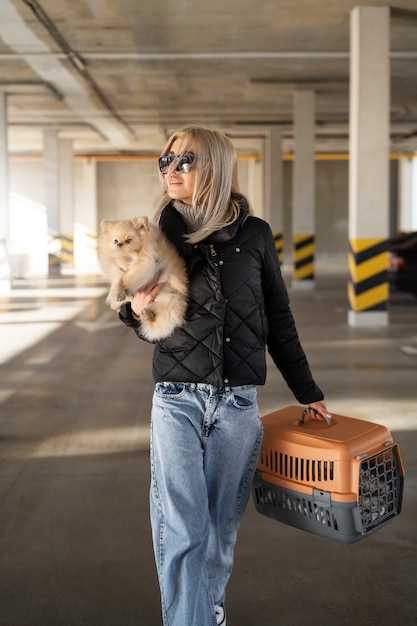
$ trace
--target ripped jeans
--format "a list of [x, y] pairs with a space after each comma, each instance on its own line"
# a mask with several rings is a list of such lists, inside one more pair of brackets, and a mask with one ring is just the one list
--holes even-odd
[[150, 502], [154, 551], [160, 586], [164, 626], [216, 626], [214, 606], [224, 601], [226, 585], [231, 574], [237, 530], [248, 502], [253, 477], [262, 441], [262, 424], [258, 416], [257, 391], [255, 386], [217, 388], [207, 384], [169, 383], [156, 383], [153, 399], [151, 431], [151, 479]]

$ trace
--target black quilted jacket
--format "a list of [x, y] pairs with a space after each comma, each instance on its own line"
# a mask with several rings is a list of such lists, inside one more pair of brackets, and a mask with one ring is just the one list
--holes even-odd
[[[273, 359], [298, 401], [305, 404], [323, 399], [323, 394], [314, 381], [297, 333], [280, 269], [271, 229], [264, 220], [247, 215], [246, 203], [242, 197], [240, 219], [230, 226], [216, 232], [207, 239], [195, 245], [185, 242], [183, 236], [187, 228], [181, 216], [170, 203], [164, 210], [159, 225], [186, 260], [189, 277], [189, 305], [185, 324], [166, 339], [155, 344], [153, 361], [154, 381], [201, 382], [219, 387], [265, 383], [266, 375], [265, 347], [267, 347]], [[120, 311], [120, 319], [140, 336], [140, 324], [132, 317], [130, 303]]]

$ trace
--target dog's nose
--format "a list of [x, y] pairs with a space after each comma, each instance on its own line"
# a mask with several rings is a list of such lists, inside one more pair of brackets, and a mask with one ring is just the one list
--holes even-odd
[[123, 243], [118, 243], [117, 246], [118, 247], [120, 248], [123, 247]]

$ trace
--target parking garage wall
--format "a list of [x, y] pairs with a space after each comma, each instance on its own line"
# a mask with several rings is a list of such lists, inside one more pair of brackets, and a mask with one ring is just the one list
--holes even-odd
[[[155, 160], [149, 158], [145, 160], [97, 160], [97, 231], [100, 220], [112, 218], [123, 219], [137, 215], [153, 216], [160, 202], [161, 193]], [[348, 247], [348, 158], [330, 158], [316, 160], [316, 252], [317, 260], [327, 260], [345, 263]], [[10, 184], [11, 194], [36, 207], [39, 212], [44, 202], [43, 171], [43, 160], [10, 159]], [[292, 160], [285, 160], [283, 166], [284, 228], [284, 258], [286, 263], [291, 263], [292, 255], [291, 245], [292, 237], [291, 214], [292, 208]], [[250, 162], [242, 159], [239, 163], [239, 175], [242, 191], [248, 195], [257, 215], [264, 216], [261, 196], [256, 189], [249, 190], [249, 174]], [[83, 199], [80, 195], [81, 163], [75, 159], [74, 166], [74, 178], [75, 194], [74, 221], [82, 221], [83, 209]], [[391, 201], [392, 229], [395, 230], [396, 214], [397, 163], [393, 161], [391, 167]], [[12, 237], [13, 249], [21, 254], [26, 252], [19, 247], [19, 229], [22, 225], [19, 217], [15, 215]]]

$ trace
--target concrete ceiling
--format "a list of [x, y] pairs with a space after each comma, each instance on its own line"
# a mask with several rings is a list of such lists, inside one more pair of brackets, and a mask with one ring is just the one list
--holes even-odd
[[[271, 126], [279, 126], [284, 131], [284, 149], [292, 150], [293, 91], [297, 89], [313, 89], [316, 93], [317, 151], [342, 152], [348, 149], [350, 12], [359, 3], [350, 0], [0, 0], [0, 89], [8, 93], [9, 149], [13, 155], [42, 152], [43, 129], [56, 127], [62, 136], [73, 138], [75, 152], [81, 154], [114, 153], [158, 153], [168, 131], [189, 122], [200, 122], [222, 128], [233, 135], [240, 150], [258, 150], [259, 140]], [[365, 6], [387, 6], [391, 8], [391, 149], [395, 152], [417, 151], [417, 0], [367, 0]]]

